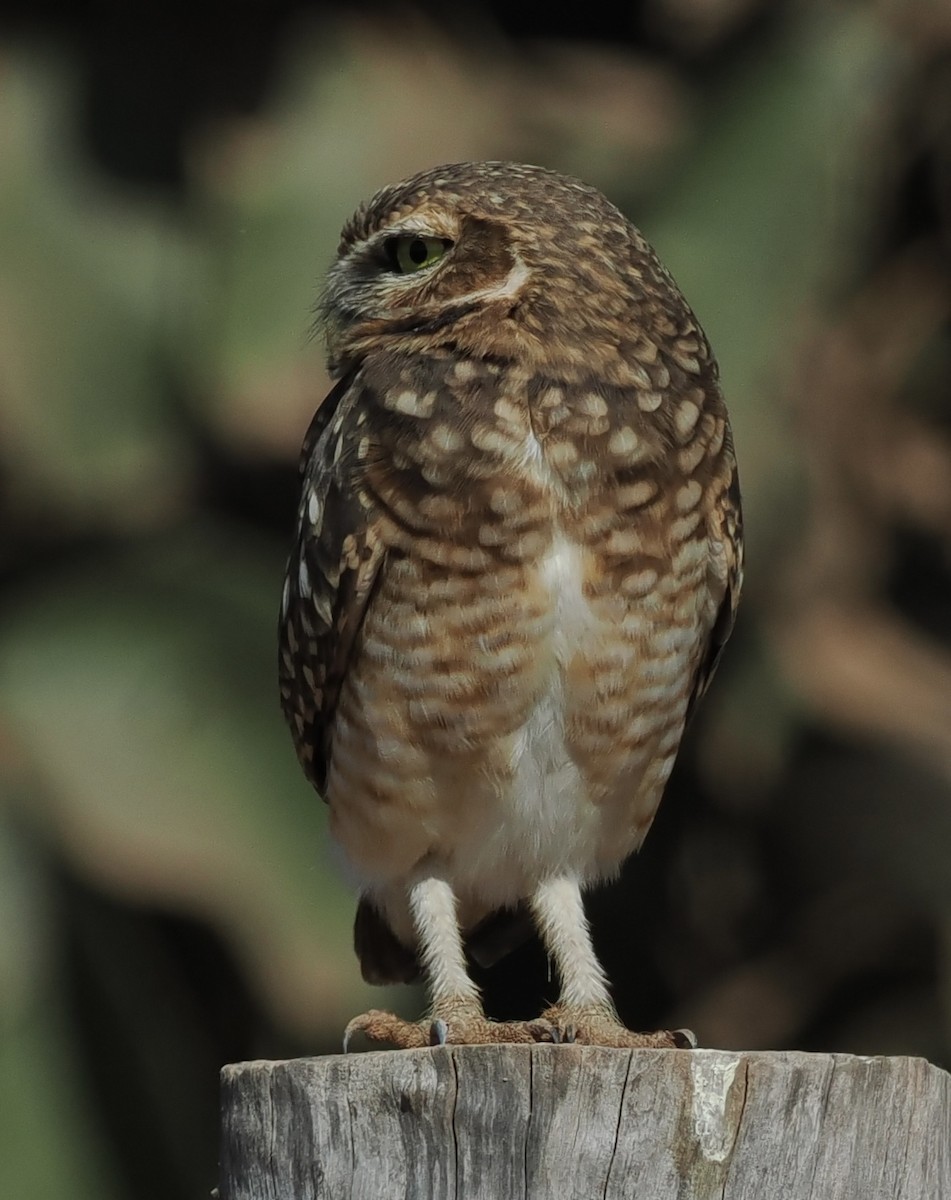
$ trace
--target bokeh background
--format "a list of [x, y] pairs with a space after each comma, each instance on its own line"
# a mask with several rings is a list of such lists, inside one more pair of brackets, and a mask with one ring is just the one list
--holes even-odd
[[[719, 355], [742, 468], [750, 554], [742, 615], [719, 676], [691, 731], [652, 836], [619, 885], [591, 898], [596, 937], [625, 1019], [636, 1027], [689, 1024], [707, 1045], [920, 1054], [951, 1067], [951, 6], [948, 0], [636, 0], [557, 7], [525, 1], [394, 8], [254, 1], [172, 17], [170, 5], [8, 3], [0, 17], [0, 1194], [32, 1200], [198, 1200], [215, 1184], [217, 1068], [228, 1060], [334, 1051], [346, 1018], [373, 1001], [415, 1011], [419, 996], [369, 994], [349, 948], [353, 901], [336, 873], [322, 807], [301, 777], [277, 708], [275, 614], [295, 510], [297, 447], [328, 382], [310, 322], [314, 298], [344, 217], [374, 189], [437, 161], [513, 157], [576, 173], [604, 189], [648, 234], [690, 298]], [[552, 988], [538, 945], [482, 978], [494, 1015], [528, 1014]]]

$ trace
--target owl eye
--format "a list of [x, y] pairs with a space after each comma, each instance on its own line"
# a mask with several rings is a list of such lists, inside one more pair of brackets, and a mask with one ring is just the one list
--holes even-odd
[[414, 235], [401, 235], [388, 238], [384, 243], [384, 249], [390, 269], [401, 274], [413, 273], [429, 267], [439, 260], [453, 243], [447, 239]]

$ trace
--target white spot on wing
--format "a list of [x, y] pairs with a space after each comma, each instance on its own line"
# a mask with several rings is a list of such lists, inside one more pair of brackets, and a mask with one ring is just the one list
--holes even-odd
[[639, 439], [635, 431], [630, 426], [624, 426], [612, 433], [608, 443], [609, 452], [618, 455], [626, 455], [631, 453], [637, 448]]
[[308, 518], [312, 526], [316, 528], [319, 524], [321, 516], [321, 504], [320, 499], [315, 490], [311, 489], [308, 500]]

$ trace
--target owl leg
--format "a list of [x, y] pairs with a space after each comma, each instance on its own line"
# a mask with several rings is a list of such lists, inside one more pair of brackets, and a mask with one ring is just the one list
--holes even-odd
[[463, 940], [456, 916], [456, 898], [448, 882], [436, 876], [428, 876], [415, 882], [409, 890], [409, 906], [418, 940], [418, 953], [428, 982], [431, 998], [430, 1016], [419, 1022], [409, 1022], [391, 1013], [373, 1009], [348, 1023], [344, 1039], [345, 1050], [353, 1034], [359, 1031], [372, 1041], [386, 1042], [398, 1048], [409, 1048], [443, 1044], [485, 1044], [507, 1042], [530, 1042], [537, 1040], [527, 1022], [491, 1022], [485, 1015], [478, 989], [467, 972]]
[[610, 997], [604, 972], [594, 952], [578, 879], [559, 877], [547, 881], [538, 887], [531, 900], [531, 909], [546, 947], [554, 960], [562, 984], [558, 1002], [545, 1011], [532, 1027], [538, 1040], [619, 1047], [687, 1047], [697, 1044], [690, 1031], [634, 1033], [621, 1024]]

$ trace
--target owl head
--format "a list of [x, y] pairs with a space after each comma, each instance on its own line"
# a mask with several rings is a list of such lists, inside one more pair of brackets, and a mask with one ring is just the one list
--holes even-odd
[[576, 362], [616, 343], [623, 326], [648, 318], [659, 285], [668, 292], [674, 287], [640, 234], [599, 191], [579, 181], [535, 166], [500, 162], [470, 162], [437, 167], [383, 190], [359, 208], [346, 224], [319, 308], [327, 337], [331, 370], [338, 375], [369, 353], [395, 343], [404, 351], [451, 342], [452, 349], [538, 364], [561, 356]]

